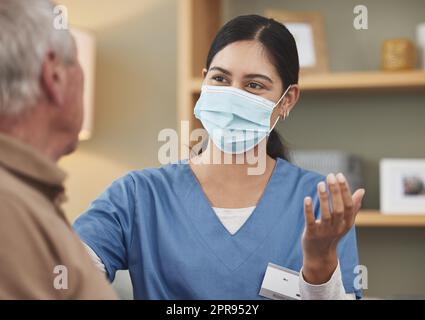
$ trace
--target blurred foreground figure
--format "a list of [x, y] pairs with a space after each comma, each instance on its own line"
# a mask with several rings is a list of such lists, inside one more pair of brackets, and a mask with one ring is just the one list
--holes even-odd
[[77, 54], [74, 40], [68, 30], [55, 30], [54, 25], [54, 7], [48, 0], [0, 0], [0, 299], [116, 299], [115, 294], [101, 274], [96, 270], [81, 243], [73, 232], [60, 207], [64, 199], [64, 186], [65, 173], [58, 168], [56, 163], [61, 156], [71, 153], [76, 148], [83, 115], [83, 72], [77, 60]]

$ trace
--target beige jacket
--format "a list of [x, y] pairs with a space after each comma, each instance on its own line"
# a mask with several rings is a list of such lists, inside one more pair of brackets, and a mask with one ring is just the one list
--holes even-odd
[[116, 299], [116, 295], [100, 272], [96, 270], [85, 249], [75, 234], [60, 207], [65, 198], [63, 183], [66, 175], [51, 161], [34, 149], [8, 136], [0, 134], [0, 299]]

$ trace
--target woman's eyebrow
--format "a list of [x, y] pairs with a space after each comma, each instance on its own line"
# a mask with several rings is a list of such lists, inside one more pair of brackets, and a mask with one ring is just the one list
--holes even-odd
[[[265, 80], [271, 83], [273, 83], [272, 79], [269, 77], [265, 75], [261, 74], [248, 74], [243, 77], [245, 78], [251, 79], [256, 78], [260, 78]], [[221, 67], [215, 66], [212, 67], [208, 70], [211, 71], [215, 71], [213, 70], [219, 71], [230, 76], [233, 74], [229, 71]]]
[[249, 75], [245, 75], [244, 78], [252, 79], [255, 78], [260, 78], [265, 80], [271, 83], [273, 83], [272, 79], [267, 76], [260, 74], [247, 74]]
[[215, 66], [212, 67], [208, 70], [211, 71], [216, 70], [228, 75], [231, 75], [231, 72], [223, 68]]

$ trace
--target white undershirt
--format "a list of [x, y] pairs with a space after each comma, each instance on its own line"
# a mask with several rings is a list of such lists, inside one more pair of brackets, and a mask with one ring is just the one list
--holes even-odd
[[[301, 269], [299, 279], [300, 291], [302, 299], [307, 300], [355, 300], [355, 293], [346, 294], [343, 284], [339, 263], [331, 278], [328, 282], [318, 285], [313, 285], [306, 282], [303, 277]], [[244, 224], [252, 214], [255, 209], [255, 205], [254, 207], [240, 208], [218, 208], [214, 207], [213, 209], [218, 218], [231, 235], [234, 235]], [[98, 256], [88, 245], [84, 244], [88, 252], [97, 268], [104, 273], [106, 273], [105, 267], [101, 260]]]
[[223, 225], [228, 231], [232, 236], [241, 228], [251, 215], [256, 207], [254, 206], [252, 207], [231, 209], [227, 208], [219, 208], [213, 207], [213, 209], [219, 219]]

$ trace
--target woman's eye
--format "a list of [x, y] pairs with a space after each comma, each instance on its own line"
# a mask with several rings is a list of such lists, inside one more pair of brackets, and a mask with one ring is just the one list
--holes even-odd
[[251, 89], [257, 90], [265, 88], [261, 85], [261, 84], [253, 82], [252, 82], [248, 84], [248, 87]]
[[215, 81], [220, 82], [224, 82], [227, 80], [222, 76], [214, 76], [211, 78]]

